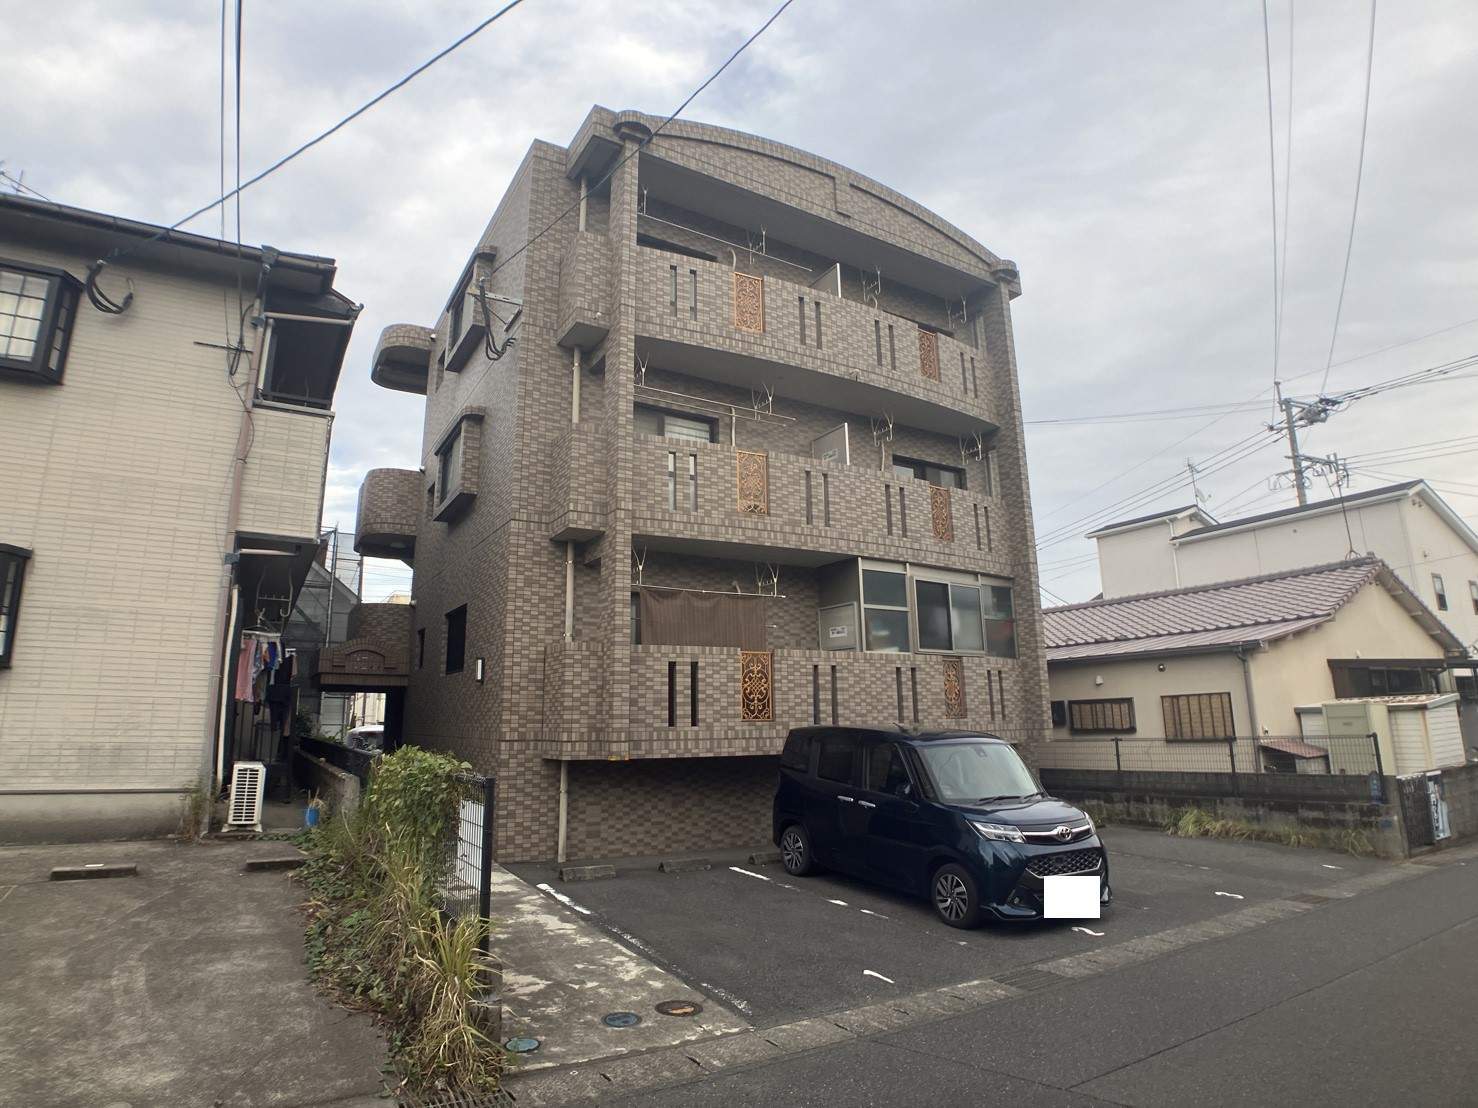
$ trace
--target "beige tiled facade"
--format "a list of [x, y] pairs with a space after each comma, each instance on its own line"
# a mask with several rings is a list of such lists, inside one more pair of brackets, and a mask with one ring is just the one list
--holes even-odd
[[[536, 141], [478, 244], [486, 293], [522, 303], [513, 347], [497, 361], [481, 349], [454, 371], [443, 365], [448, 316], [438, 318], [428, 367], [421, 489], [428, 490], [414, 537], [414, 634], [425, 638], [424, 658], [413, 644], [405, 738], [457, 752], [498, 779], [498, 851], [504, 859], [555, 857], [563, 809], [565, 856], [575, 858], [754, 844], [766, 839], [776, 757], [787, 729], [816, 721], [977, 727], [1032, 745], [1048, 732], [1036, 571], [1009, 307], [1019, 288], [1015, 267], [904, 197], [826, 160], [761, 138], [692, 123], [675, 123], [642, 146], [657, 119], [595, 108], [568, 149]], [[1017, 655], [823, 651], [816, 622], [828, 573], [861, 557], [933, 574], [982, 575], [1015, 591]], [[776, 593], [765, 603], [771, 718], [746, 718], [739, 647], [633, 643], [632, 598], [636, 586]], [[438, 522], [439, 442], [468, 408], [480, 409], [476, 473], [453, 476], [477, 491], [464, 515]], [[636, 430], [636, 404], [714, 419], [714, 442], [679, 440]], [[893, 472], [891, 455], [960, 468], [965, 488], [943, 489]], [[466, 662], [460, 673], [445, 673], [446, 614], [467, 604]], [[813, 457], [813, 439], [847, 423], [851, 463]], [[583, 177], [587, 204], [523, 250], [526, 240], [580, 200]], [[566, 557], [573, 594], [566, 638]]]
[[[209, 781], [214, 764], [225, 603], [235, 579], [225, 557], [247, 533], [268, 536], [285, 548], [316, 546], [331, 419], [329, 411], [252, 409], [253, 357], [241, 359], [236, 388], [228, 383], [223, 345], [226, 315], [237, 316], [237, 281], [206, 248], [152, 248], [121, 258], [107, 269], [101, 283], [116, 300], [131, 290], [133, 301], [122, 315], [105, 315], [80, 298], [62, 378], [55, 385], [0, 375], [0, 543], [29, 550], [11, 665], [0, 669], [0, 841], [32, 834], [108, 834], [115, 811], [128, 811], [133, 831], [173, 825], [178, 819], [178, 793]], [[0, 264], [44, 265], [83, 278], [93, 260], [138, 238], [89, 229], [89, 219], [19, 211], [8, 201], [0, 212]], [[246, 446], [238, 510], [232, 515], [233, 461]], [[70, 824], [52, 817], [70, 806], [77, 816]]]

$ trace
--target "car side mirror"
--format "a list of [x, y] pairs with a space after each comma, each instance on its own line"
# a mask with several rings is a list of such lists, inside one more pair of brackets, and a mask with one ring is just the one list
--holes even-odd
[[895, 791], [895, 795], [901, 799], [908, 800], [913, 799], [913, 787], [911, 782], [905, 781], [896, 787]]

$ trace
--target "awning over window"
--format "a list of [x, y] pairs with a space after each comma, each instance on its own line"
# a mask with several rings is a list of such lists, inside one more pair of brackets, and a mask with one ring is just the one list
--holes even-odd
[[747, 650], [764, 650], [767, 645], [767, 597], [751, 594], [710, 593], [642, 587], [640, 591], [641, 640], [643, 644], [736, 647]]

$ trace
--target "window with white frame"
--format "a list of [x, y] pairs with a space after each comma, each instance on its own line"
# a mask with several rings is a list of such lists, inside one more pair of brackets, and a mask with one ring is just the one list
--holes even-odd
[[981, 652], [984, 647], [980, 586], [920, 579], [915, 580], [915, 598], [918, 621], [918, 645], [921, 650]]
[[1433, 573], [1431, 577], [1437, 607], [1439, 611], [1447, 611], [1449, 607], [1444, 581], [1441, 575]]

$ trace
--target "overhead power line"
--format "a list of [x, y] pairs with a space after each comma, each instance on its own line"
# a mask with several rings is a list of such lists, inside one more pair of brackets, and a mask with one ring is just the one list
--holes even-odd
[[1271, 204], [1272, 254], [1273, 359], [1272, 364], [1272, 375], [1274, 382], [1278, 379], [1281, 327], [1280, 277], [1275, 138], [1273, 106], [1270, 37], [1268, 0], [1263, 0], [1262, 6], [1265, 56], [1265, 71], [1268, 126], [1269, 174]]
[[[682, 101], [674, 111], [661, 122], [643, 142], [616, 163], [589, 188], [587, 192], [594, 192], [604, 185], [625, 165], [669, 125], [787, 10], [794, 0], [784, 0], [768, 19], [731, 53], [722, 64]], [[580, 207], [580, 201], [576, 200], [506, 257], [499, 260], [487, 276], [494, 276]]]
[[1373, 65], [1373, 56], [1376, 22], [1377, 0], [1371, 0], [1369, 30], [1359, 151], [1351, 218], [1341, 282], [1326, 366], [1319, 390], [1321, 394], [1326, 387], [1337, 341], [1357, 221], [1366, 144]]

